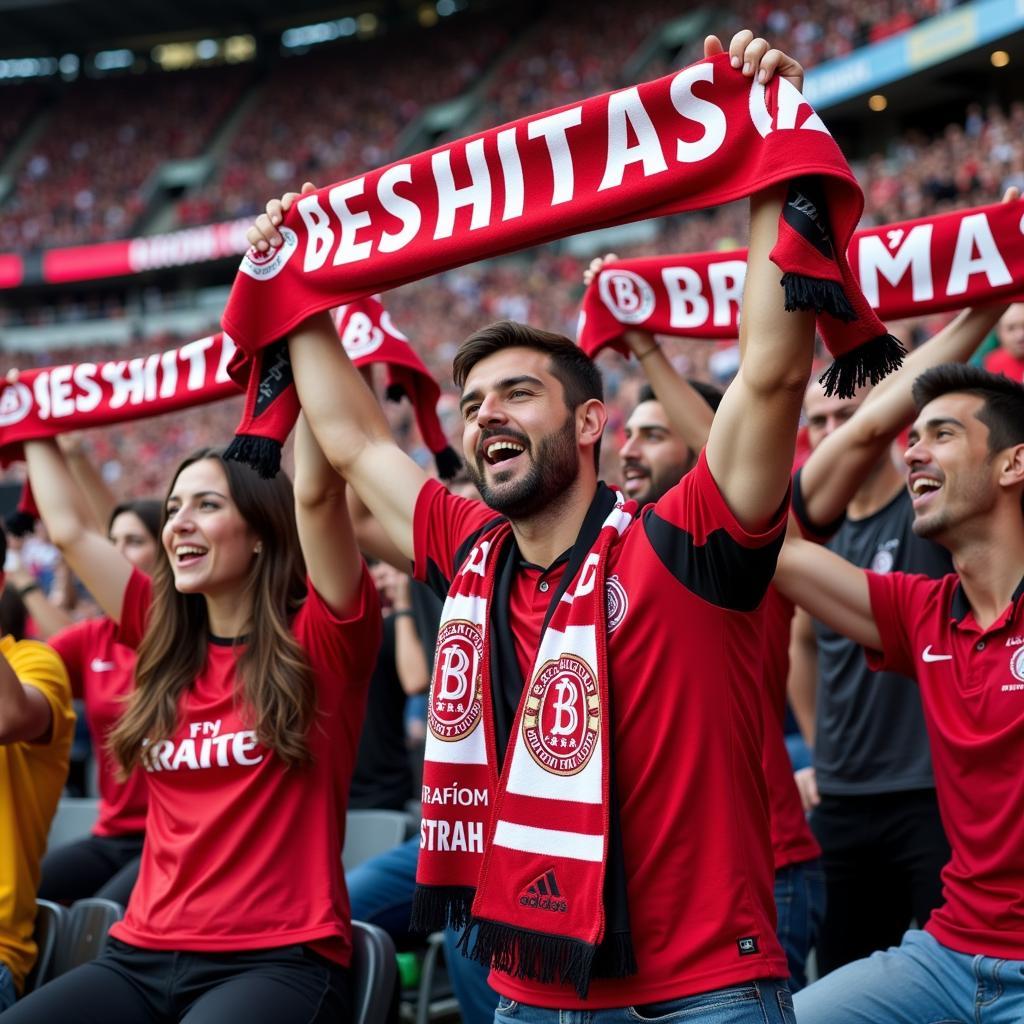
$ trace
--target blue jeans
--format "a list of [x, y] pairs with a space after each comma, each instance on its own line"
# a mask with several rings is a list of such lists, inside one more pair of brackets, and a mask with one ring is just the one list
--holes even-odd
[[701, 994], [644, 1006], [586, 1010], [559, 1010], [530, 1006], [500, 997], [494, 1018], [494, 1024], [588, 1024], [642, 1024], [647, 1021], [662, 1024], [778, 1024], [796, 1024], [791, 997], [784, 982], [764, 980], [715, 990]]
[[[407, 939], [420, 840], [418, 833], [406, 842], [362, 864], [346, 874], [353, 918], [378, 925], [399, 941]], [[487, 984], [489, 968], [465, 957], [456, 947], [459, 935], [450, 929], [445, 932], [445, 957], [448, 974], [462, 1013], [463, 1024], [491, 1024], [498, 996]]]
[[826, 887], [823, 867], [820, 857], [780, 868], [775, 874], [774, 893], [777, 912], [777, 936], [786, 954], [790, 972], [789, 987], [791, 992], [800, 991], [806, 984], [806, 962], [811, 950], [817, 942], [824, 916], [826, 897]]
[[6, 965], [0, 963], [0, 1014], [15, 1003], [17, 996], [12, 974]]
[[1024, 962], [954, 952], [922, 930], [909, 930], [899, 945], [839, 968], [799, 993], [794, 1000], [800, 1024], [932, 1024], [967, 1021], [971, 1024], [1020, 1024], [1024, 1019]]

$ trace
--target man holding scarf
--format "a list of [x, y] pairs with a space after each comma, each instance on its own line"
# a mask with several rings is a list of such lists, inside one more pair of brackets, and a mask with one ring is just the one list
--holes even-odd
[[[485, 503], [452, 497], [397, 448], [374, 399], [339, 346], [328, 315], [312, 315], [290, 334], [289, 347], [297, 394], [322, 448], [423, 578], [447, 594], [432, 685], [415, 922], [428, 928], [465, 924], [467, 953], [492, 965], [491, 983], [501, 996], [496, 1021], [553, 1022], [566, 1019], [618, 1024], [686, 1012], [687, 1019], [729, 1024], [793, 1022], [786, 961], [775, 937], [768, 812], [762, 771], [758, 607], [771, 578], [783, 533], [797, 424], [813, 351], [814, 314], [785, 311], [779, 271], [768, 259], [779, 229], [784, 186], [752, 195], [750, 263], [744, 294], [743, 365], [723, 400], [695, 470], [644, 512], [597, 480], [597, 454], [606, 422], [599, 372], [569, 339], [506, 321], [467, 338], [454, 361], [464, 420], [463, 452]], [[790, 58], [743, 31], [730, 43], [730, 63], [750, 79], [782, 76], [799, 89], [803, 70]], [[248, 235], [259, 253], [283, 244], [277, 228], [296, 195], [271, 203]], [[708, 55], [722, 51], [717, 38], [708, 38]]]

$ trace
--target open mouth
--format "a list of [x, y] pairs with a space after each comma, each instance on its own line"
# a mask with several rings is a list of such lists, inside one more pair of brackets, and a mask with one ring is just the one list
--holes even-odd
[[175, 549], [174, 555], [175, 565], [179, 567], [186, 567], [196, 564], [207, 553], [207, 549], [194, 545], [182, 545]]
[[917, 476], [910, 482], [909, 487], [912, 497], [912, 504], [915, 509], [927, 504], [942, 487], [942, 482], [933, 478], [925, 476]]
[[524, 453], [526, 449], [524, 445], [508, 439], [497, 439], [492, 441], [485, 442], [482, 446], [484, 460], [490, 465], [496, 465], [508, 462]]

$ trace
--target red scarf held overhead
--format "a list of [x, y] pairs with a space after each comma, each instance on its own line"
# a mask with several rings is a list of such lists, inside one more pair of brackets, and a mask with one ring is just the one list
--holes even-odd
[[[846, 255], [864, 296], [880, 318], [891, 320], [953, 310], [982, 303], [1019, 297], [1024, 276], [1024, 234], [1021, 229], [1024, 200], [947, 213], [855, 232]], [[616, 261], [601, 272], [583, 295], [578, 342], [590, 356], [609, 346], [628, 356], [630, 351], [622, 340], [623, 329], [633, 328], [664, 335], [708, 339], [737, 337], [739, 308], [746, 267], [747, 250], [677, 255]]]
[[[224, 330], [260, 365], [250, 377], [250, 391], [257, 392], [264, 374], [264, 351], [311, 314], [458, 266], [599, 227], [722, 204], [786, 181], [790, 185], [771, 259], [783, 270], [788, 308], [814, 309], [819, 315], [819, 329], [836, 359], [836, 387], [848, 392], [866, 375], [875, 379], [897, 364], [902, 350], [887, 334], [860, 293], [844, 254], [863, 207], [863, 196], [835, 141], [799, 92], [783, 78], [764, 87], [744, 77], [723, 53], [663, 78], [530, 117], [418, 155], [299, 198], [284, 219], [282, 248], [263, 254], [252, 249], [243, 259], [223, 317]], [[284, 439], [271, 402], [241, 424], [233, 453], [265, 469], [272, 460], [268, 443]]]
[[[249, 361], [241, 358], [230, 338], [220, 332], [161, 353], [99, 363], [84, 362], [20, 371], [18, 382], [0, 385], [0, 459], [8, 463], [21, 457], [21, 442], [52, 437], [67, 432], [144, 419], [233, 397], [246, 390]], [[450, 476], [461, 466], [457, 455], [448, 447], [435, 410], [441, 389], [376, 298], [349, 306], [341, 327], [355, 339], [365, 328], [365, 336], [377, 343], [350, 342], [350, 354], [356, 367], [383, 364], [388, 368], [388, 384], [410, 396], [423, 439], [436, 457], [440, 474]], [[265, 364], [272, 369], [263, 382], [266, 394], [256, 394], [259, 401], [272, 401], [279, 387], [294, 396], [284, 341], [277, 348], [279, 359]], [[290, 431], [299, 410], [295, 400], [291, 407]], [[18, 511], [34, 516], [34, 509], [20, 506]], [[283, 413], [282, 403], [277, 403], [277, 415]]]

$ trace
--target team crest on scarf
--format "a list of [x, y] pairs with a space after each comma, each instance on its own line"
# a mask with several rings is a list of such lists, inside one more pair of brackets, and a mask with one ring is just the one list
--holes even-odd
[[595, 674], [584, 660], [574, 655], [565, 654], [557, 659], [546, 662], [537, 672], [522, 716], [522, 734], [528, 750], [536, 763], [547, 771], [560, 775], [574, 775], [583, 770], [596, 748], [600, 722], [600, 695]]
[[482, 675], [483, 637], [479, 626], [466, 620], [457, 619], [445, 623], [438, 637], [436, 653], [436, 677], [431, 691], [428, 718], [429, 727], [433, 736], [444, 742], [455, 742], [466, 736], [476, 728], [482, 716]]

